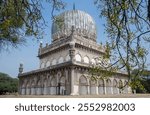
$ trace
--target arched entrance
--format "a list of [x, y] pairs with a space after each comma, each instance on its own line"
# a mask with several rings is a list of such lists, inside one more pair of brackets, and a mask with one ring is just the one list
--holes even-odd
[[81, 76], [79, 80], [79, 94], [82, 95], [87, 95], [88, 93], [88, 85], [87, 78], [85, 76]]
[[50, 89], [50, 94], [52, 95], [56, 95], [57, 93], [57, 89], [56, 91], [57, 85], [56, 77], [55, 79], [54, 77], [52, 78], [50, 84], [51, 82]]
[[97, 82], [95, 79], [90, 79], [90, 93], [91, 95], [95, 95], [96, 94], [96, 90]]
[[44, 79], [43, 86], [43, 94], [46, 95], [48, 94], [48, 90], [47, 83], [47, 79]]
[[26, 86], [26, 95], [30, 95], [30, 83], [31, 82], [27, 81]]
[[60, 80], [60, 89], [59, 93], [60, 95], [64, 95], [65, 93], [65, 77], [61, 77]]
[[111, 81], [112, 80], [108, 79], [106, 81], [106, 94], [112, 94], [111, 87], [112, 89]]
[[104, 87], [104, 80], [103, 79], [99, 79], [98, 84], [98, 93], [101, 94], [105, 94]]
[[34, 79], [31, 83], [31, 95], [35, 95], [35, 91], [36, 93], [35, 88], [35, 83]]
[[118, 84], [116, 79], [114, 79], [113, 82], [113, 94], [118, 94], [119, 93]]
[[21, 95], [25, 95], [26, 93], [26, 88], [24, 80], [21, 87]]
[[36, 94], [39, 95], [43, 94], [42, 93], [41, 83], [40, 78], [37, 82]]
[[120, 94], [123, 93], [123, 83], [121, 79], [119, 82], [119, 92]]
[[124, 83], [125, 87], [124, 88], [124, 93], [128, 93], [128, 82], [126, 80]]

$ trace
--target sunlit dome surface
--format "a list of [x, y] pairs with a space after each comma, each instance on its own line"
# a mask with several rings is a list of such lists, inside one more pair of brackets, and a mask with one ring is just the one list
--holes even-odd
[[52, 27], [52, 37], [53, 41], [55, 41], [68, 36], [71, 34], [72, 27], [74, 27], [75, 33], [78, 34], [78, 35], [94, 41], [96, 41], [96, 27], [95, 22], [91, 16], [85, 12], [84, 11], [76, 10], [70, 10], [72, 11], [67, 11], [60, 14], [61, 15], [56, 16], [56, 21], [53, 22]]

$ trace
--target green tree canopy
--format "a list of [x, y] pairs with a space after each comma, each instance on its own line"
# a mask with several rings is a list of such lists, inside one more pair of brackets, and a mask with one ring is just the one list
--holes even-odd
[[63, 8], [64, 8], [64, 3], [60, 0], [1, 0], [0, 3], [0, 49], [4, 48], [4, 49], [8, 47], [9, 46], [17, 47], [20, 44], [25, 43], [26, 39], [25, 37], [30, 36], [32, 36], [38, 39], [44, 37], [42, 36], [43, 31], [42, 31], [45, 25], [45, 20], [43, 19], [42, 10], [42, 3], [45, 2], [49, 3], [52, 8], [52, 12], [51, 13], [52, 17], [54, 17], [54, 10], [59, 10]]
[[4, 73], [0, 73], [0, 95], [8, 93], [13, 93], [18, 91], [18, 79], [16, 78], [12, 78], [8, 75]]
[[[110, 58], [112, 67], [116, 67], [120, 70], [126, 70], [128, 75], [129, 81], [128, 83], [133, 85], [130, 86], [137, 87], [141, 87], [140, 81], [139, 83], [141, 73], [146, 67], [146, 57], [148, 53], [147, 47], [146, 46], [146, 42], [150, 42], [150, 0], [93, 0], [97, 7], [101, 18], [102, 17], [106, 19], [105, 28], [108, 36], [108, 40], [107, 47], [109, 46], [110, 52]], [[132, 75], [132, 71], [134, 70], [136, 69], [138, 70], [137, 74]]]

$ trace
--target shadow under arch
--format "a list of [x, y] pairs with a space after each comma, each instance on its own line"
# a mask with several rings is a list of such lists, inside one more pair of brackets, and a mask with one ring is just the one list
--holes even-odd
[[88, 93], [88, 83], [87, 79], [83, 74], [79, 79], [79, 94], [82, 95], [87, 95]]
[[52, 77], [50, 81], [50, 94], [52, 95], [56, 95], [57, 93], [57, 81], [55, 77]]
[[118, 94], [119, 93], [118, 84], [117, 80], [115, 78], [113, 81], [113, 94]]
[[98, 82], [98, 94], [105, 94], [105, 93], [104, 86], [105, 88], [104, 83], [104, 79], [99, 79]]
[[35, 84], [35, 80], [32, 80], [31, 83], [31, 95], [35, 95], [36, 93]]
[[91, 95], [95, 95], [96, 93], [97, 84], [97, 80], [96, 79], [92, 79], [91, 77], [90, 82], [90, 93]]

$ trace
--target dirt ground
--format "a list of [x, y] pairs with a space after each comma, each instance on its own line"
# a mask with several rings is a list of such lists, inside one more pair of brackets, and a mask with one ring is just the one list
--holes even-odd
[[17, 95], [0, 95], [0, 98], [150, 98], [150, 94], [126, 94], [112, 95], [79, 95], [81, 96], [77, 95], [72, 96], [70, 95], [19, 95], [15, 94]]

